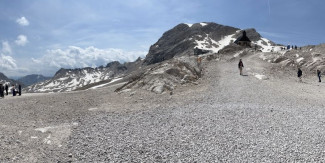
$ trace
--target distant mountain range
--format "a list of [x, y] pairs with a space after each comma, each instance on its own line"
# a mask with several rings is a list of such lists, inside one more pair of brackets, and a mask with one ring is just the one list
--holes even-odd
[[43, 81], [50, 79], [52, 77], [46, 77], [42, 75], [34, 74], [30, 75], [28, 75], [20, 78], [16, 81], [20, 81], [18, 82], [22, 83], [26, 86], [27, 86]]
[[104, 67], [104, 66], [93, 68], [90, 67], [74, 69], [64, 69], [62, 68], [58, 71], [56, 73], [53, 78], [29, 86], [24, 89], [27, 92], [55, 92], [70, 91], [86, 86], [90, 84], [101, 82], [106, 80], [109, 81], [114, 78], [124, 75], [137, 69], [141, 66], [142, 62], [141, 58], [139, 58], [134, 62], [127, 62], [123, 64], [116, 61], [109, 63]]

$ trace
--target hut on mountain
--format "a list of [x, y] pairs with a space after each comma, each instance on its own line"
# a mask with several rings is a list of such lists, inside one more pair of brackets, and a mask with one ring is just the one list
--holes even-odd
[[251, 40], [247, 37], [246, 32], [247, 31], [243, 31], [243, 35], [241, 37], [237, 38], [237, 39], [234, 43], [239, 45], [242, 46], [251, 47]]

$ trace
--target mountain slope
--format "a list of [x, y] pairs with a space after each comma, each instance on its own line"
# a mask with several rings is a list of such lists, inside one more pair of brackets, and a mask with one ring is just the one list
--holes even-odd
[[126, 73], [140, 67], [143, 60], [139, 59], [134, 62], [126, 63], [122, 64], [116, 61], [109, 63], [105, 67], [103, 66], [92, 68], [88, 67], [84, 68], [72, 69], [65, 69], [61, 68], [54, 76], [54, 77], [48, 80], [40, 82], [25, 88], [25, 91], [33, 93], [36, 92], [54, 92], [71, 91], [83, 87], [87, 85], [92, 84], [103, 81], [112, 79], [116, 77], [122, 76]]

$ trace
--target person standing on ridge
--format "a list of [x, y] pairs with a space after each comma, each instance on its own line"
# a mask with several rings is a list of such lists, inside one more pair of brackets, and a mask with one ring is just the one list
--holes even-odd
[[5, 88], [6, 94], [8, 97], [8, 85], [6, 83]]
[[242, 72], [244, 66], [242, 60], [241, 58], [238, 64], [238, 67], [240, 71], [240, 75], [243, 75]]
[[297, 74], [300, 82], [302, 82], [302, 71], [299, 67], [298, 70]]
[[319, 79], [319, 82], [321, 82], [321, 71], [317, 69], [317, 75]]
[[20, 83], [18, 86], [18, 92], [19, 90], [18, 94], [19, 92], [19, 96], [21, 96], [21, 91], [22, 91]]

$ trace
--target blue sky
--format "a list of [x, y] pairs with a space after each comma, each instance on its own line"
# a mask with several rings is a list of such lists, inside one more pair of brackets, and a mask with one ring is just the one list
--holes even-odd
[[34, 73], [46, 75], [52, 75], [60, 68], [73, 68], [89, 66], [98, 66], [114, 60], [125, 61], [132, 61], [139, 56], [143, 57], [147, 54], [149, 47], [157, 41], [164, 32], [180, 23], [214, 22], [240, 28], [255, 28], [264, 37], [278, 43], [299, 45], [319, 44], [325, 42], [324, 19], [323, 9], [325, 5], [325, 1], [321, 0], [125, 0], [121, 1], [105, 0], [45, 0], [0, 0], [0, 71], [9, 76], [20, 76]]

